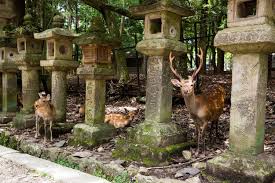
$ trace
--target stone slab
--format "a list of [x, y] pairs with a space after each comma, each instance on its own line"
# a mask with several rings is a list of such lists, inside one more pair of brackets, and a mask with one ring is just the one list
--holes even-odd
[[[37, 158], [26, 154], [17, 153], [10, 149], [0, 146], [0, 152], [4, 152], [6, 153], [0, 156], [4, 158], [10, 160], [15, 163], [24, 166], [28, 168], [48, 175], [54, 179], [56, 181], [63, 183], [80, 183], [78, 182], [85, 183], [109, 183], [109, 181], [81, 172], [80, 171], [65, 167], [46, 160]], [[9, 152], [14, 152], [12, 153], [7, 153]]]
[[214, 46], [219, 48], [225, 51], [233, 53], [256, 53], [254, 52], [261, 53], [271, 53], [274, 51], [275, 47], [275, 27], [271, 25], [265, 24], [261, 25], [257, 25], [228, 28], [221, 31], [219, 31], [215, 37], [215, 44]]
[[207, 172], [219, 178], [230, 180], [233, 182], [259, 183], [267, 183], [271, 182], [275, 180], [275, 159], [274, 155], [264, 153], [256, 156], [249, 156], [239, 155], [229, 151], [207, 162]]
[[138, 43], [136, 47], [137, 51], [138, 51], [148, 56], [158, 56], [169, 55], [169, 54], [172, 50], [174, 54], [179, 55], [185, 52], [186, 52], [186, 46], [185, 44], [175, 40], [169, 39], [146, 39], [148, 40], [144, 40]]

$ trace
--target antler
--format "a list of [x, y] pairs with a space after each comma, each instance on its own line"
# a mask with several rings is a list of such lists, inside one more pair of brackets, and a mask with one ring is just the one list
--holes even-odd
[[197, 71], [196, 69], [192, 75], [192, 79], [194, 80], [197, 75], [200, 71], [203, 65], [203, 60], [204, 54], [202, 49], [200, 47], [200, 54], [198, 54], [198, 56], [200, 59], [200, 64], [198, 68], [197, 67]]
[[169, 56], [170, 68], [172, 72], [173, 72], [176, 77], [178, 77], [178, 79], [182, 80], [183, 79], [179, 73], [177, 73], [176, 69], [173, 68], [173, 61], [175, 58], [175, 56], [172, 56], [172, 52], [170, 52]]

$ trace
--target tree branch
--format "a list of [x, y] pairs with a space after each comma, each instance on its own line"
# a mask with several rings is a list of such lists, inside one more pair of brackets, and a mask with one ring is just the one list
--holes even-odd
[[143, 17], [135, 16], [131, 14], [131, 12], [123, 8], [116, 6], [108, 4], [104, 2], [101, 1], [103, 0], [83, 0], [81, 1], [88, 5], [96, 9], [101, 12], [103, 11], [103, 9], [115, 12], [116, 13], [129, 18], [132, 19], [143, 19]]

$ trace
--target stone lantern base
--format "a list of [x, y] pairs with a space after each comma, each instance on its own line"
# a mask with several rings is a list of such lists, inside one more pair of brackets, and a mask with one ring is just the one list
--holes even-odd
[[116, 135], [116, 131], [115, 128], [105, 123], [104, 123], [96, 125], [80, 124], [75, 125], [73, 131], [73, 137], [74, 138], [70, 139], [70, 144], [77, 145], [82, 145], [88, 147], [93, 147], [95, 146], [106, 142]]
[[85, 78], [86, 82], [85, 112], [85, 124], [78, 124], [74, 126], [72, 139], [70, 141], [71, 144], [76, 145], [82, 145], [88, 147], [93, 147], [97, 145], [101, 144], [109, 140], [116, 135], [116, 129], [112, 126], [104, 122], [105, 114], [105, 102], [106, 84], [105, 80], [112, 78], [114, 74], [114, 70], [110, 64], [98, 65], [90, 65], [81, 65], [77, 70], [77, 72], [80, 76]]
[[207, 172], [216, 176], [220, 178], [228, 180], [232, 180], [232, 182], [240, 182], [253, 183], [258, 182], [265, 183], [272, 182], [275, 177], [275, 158], [273, 155], [264, 153], [255, 156], [235, 155], [237, 154], [229, 151], [207, 162]]
[[134, 129], [131, 129], [128, 133], [128, 139], [120, 139], [116, 144], [116, 149], [113, 153], [114, 157], [135, 161], [141, 162], [148, 166], [154, 166], [164, 164], [166, 163], [170, 155], [181, 152], [185, 148], [193, 144], [193, 142], [186, 142], [187, 137], [187, 133], [180, 128], [178, 128], [175, 124], [171, 123], [154, 123], [144, 122]]

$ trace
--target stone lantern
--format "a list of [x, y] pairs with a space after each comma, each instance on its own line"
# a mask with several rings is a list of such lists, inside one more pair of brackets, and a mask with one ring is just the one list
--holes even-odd
[[73, 132], [74, 132], [73, 143], [76, 144], [80, 144], [91, 147], [99, 144], [104, 142], [108, 140], [114, 136], [116, 131], [114, 127], [104, 122], [105, 114], [105, 102], [106, 84], [106, 80], [113, 78], [114, 74], [114, 70], [111, 59], [112, 55], [112, 49], [120, 43], [105, 32], [106, 29], [100, 17], [95, 17], [92, 22], [91, 27], [92, 32], [85, 34], [81, 36], [74, 41], [81, 46], [83, 53], [83, 58], [82, 63], [78, 69], [77, 68], [77, 73], [81, 76], [85, 78], [86, 82], [85, 114], [85, 124], [79, 124], [75, 125]]
[[128, 159], [137, 161], [141, 161], [148, 165], [156, 165], [165, 162], [170, 154], [181, 148], [186, 140], [186, 134], [181, 128], [176, 126], [176, 124], [171, 122], [172, 104], [172, 93], [171, 74], [168, 57], [169, 53], [172, 52], [178, 55], [182, 53], [186, 50], [185, 45], [180, 41], [180, 29], [182, 17], [189, 16], [193, 14], [190, 8], [186, 8], [181, 5], [180, 1], [163, 0], [159, 1], [145, 1], [144, 4], [130, 8], [130, 11], [137, 16], [145, 16], [145, 21], [144, 40], [138, 43], [136, 49], [140, 52], [148, 56], [146, 95], [146, 100], [145, 121], [132, 130], [128, 132], [128, 136], [127, 140], [121, 139], [117, 144], [117, 148], [113, 155], [120, 158]]
[[17, 67], [13, 59], [17, 54], [18, 53], [16, 47], [16, 41], [13, 39], [9, 37], [3, 37], [1, 38], [0, 39], [0, 71], [2, 75], [2, 79], [0, 82], [2, 83], [1, 90], [2, 92], [0, 97], [1, 99], [2, 113], [0, 117], [0, 121], [2, 121], [2, 123], [6, 123], [12, 121], [12, 119], [15, 115], [15, 113], [17, 110], [17, 77], [16, 73], [17, 71]]
[[15, 17], [16, 16], [16, 12], [14, 6], [15, 2], [12, 0], [0, 0], [0, 30], [7, 24], [8, 20], [9, 20]]
[[230, 125], [230, 135], [229, 140], [230, 146], [229, 151], [218, 157], [208, 162], [207, 167], [207, 171], [223, 178], [231, 179], [238, 176], [240, 182], [272, 182], [272, 178], [275, 174], [275, 157], [264, 153], [265, 117], [267, 80], [268, 62], [268, 54], [274, 52], [275, 48], [275, 40], [274, 11], [275, 1], [267, 0], [228, 0], [228, 28], [218, 32], [215, 38], [215, 46], [225, 51], [233, 53], [232, 87], [231, 100]]
[[73, 61], [72, 55], [73, 49], [73, 45], [72, 41], [76, 35], [68, 30], [63, 28], [64, 20], [62, 16], [57, 15], [53, 19], [53, 28], [45, 31], [41, 33], [35, 33], [34, 37], [39, 40], [46, 40], [47, 49], [46, 60], [41, 60], [40, 63], [41, 67], [43, 67], [47, 70], [51, 71], [52, 75], [52, 102], [55, 107], [56, 111], [56, 121], [62, 122], [66, 121], [66, 106], [67, 100], [66, 102], [67, 97], [66, 93], [67, 87], [67, 72], [73, 69], [77, 68], [79, 62]]
[[20, 129], [34, 126], [35, 123], [33, 103], [37, 100], [38, 96], [39, 88], [40, 84], [39, 79], [39, 71], [41, 68], [39, 62], [42, 58], [42, 53], [43, 41], [37, 40], [33, 38], [33, 32], [36, 31], [36, 27], [33, 26], [32, 21], [32, 17], [27, 14], [24, 18], [24, 22], [23, 31], [18, 34], [17, 43], [18, 55], [14, 58], [15, 62], [18, 67], [22, 72], [22, 90], [23, 108], [20, 113], [17, 114], [13, 121], [15, 127]]

